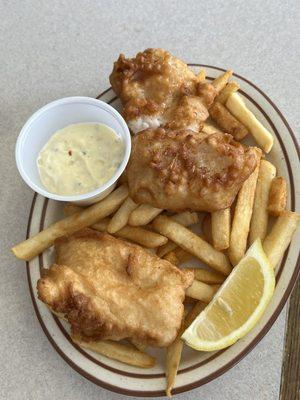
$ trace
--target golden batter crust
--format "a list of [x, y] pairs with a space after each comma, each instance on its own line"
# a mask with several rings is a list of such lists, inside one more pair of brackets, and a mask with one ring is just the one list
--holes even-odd
[[249, 176], [256, 166], [256, 148], [244, 146], [234, 141], [231, 135], [219, 133], [209, 135], [202, 133], [196, 133], [190, 130], [182, 130], [176, 131], [161, 128], [145, 130], [133, 138], [132, 154], [127, 169], [128, 184], [131, 197], [138, 203], [148, 203], [156, 207], [176, 212], [188, 209], [196, 211], [214, 211], [226, 208], [230, 206], [242, 184]]

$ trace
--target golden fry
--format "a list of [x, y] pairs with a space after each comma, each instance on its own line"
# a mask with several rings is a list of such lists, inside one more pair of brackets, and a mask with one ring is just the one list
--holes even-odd
[[165, 371], [167, 384], [166, 391], [166, 395], [171, 398], [171, 392], [174, 386], [174, 384], [178, 369], [181, 358], [183, 343], [179, 334], [171, 345], [167, 347], [166, 354], [166, 362]]
[[200, 313], [201, 312], [204, 310], [207, 305], [204, 303], [200, 301], [197, 301], [197, 302], [189, 312], [185, 318], [182, 330], [181, 330], [180, 334], [181, 336], [186, 329], [187, 329]]
[[144, 352], [146, 347], [145, 345], [133, 339], [131, 339], [131, 342], [139, 351]]
[[107, 231], [112, 234], [118, 231], [127, 225], [127, 223], [132, 212], [132, 211], [138, 207], [138, 204], [133, 201], [130, 197], [128, 197], [114, 215], [111, 219], [109, 225], [108, 223]]
[[[114, 236], [129, 240], [138, 244], [144, 246], [148, 248], [155, 248], [167, 243], [168, 239], [165, 237], [155, 232], [152, 232], [140, 227], [132, 227], [127, 225], [115, 233]], [[110, 221], [109, 219], [104, 219], [91, 226], [94, 229], [103, 232], [105, 232]]]
[[211, 82], [214, 87], [219, 94], [225, 87], [233, 73], [233, 71], [232, 70], [228, 70], [218, 77]]
[[206, 78], [206, 73], [204, 69], [203, 69], [198, 73], [197, 78], [198, 82], [204, 82]]
[[157, 255], [162, 258], [167, 254], [170, 252], [171, 252], [177, 248], [178, 246], [173, 242], [169, 240], [168, 241], [165, 245], [164, 245], [158, 248]]
[[[193, 212], [186, 211], [172, 216], [171, 217], [175, 222], [179, 223], [184, 226], [187, 226], [192, 225], [198, 222], [199, 218], [197, 213]], [[168, 253], [174, 250], [178, 247], [175, 243], [169, 240], [167, 244], [159, 248], [157, 254], [160, 258], [164, 256]]]
[[212, 241], [213, 245], [216, 250], [223, 250], [229, 248], [230, 236], [230, 225], [231, 217], [230, 208], [222, 210], [211, 213], [211, 227]]
[[[115, 233], [114, 236], [120, 237], [131, 241], [146, 247], [149, 248], [154, 248], [162, 246], [168, 243], [168, 239], [167, 238], [154, 232], [138, 227], [133, 227], [126, 225]], [[109, 218], [105, 218], [90, 226], [94, 229], [103, 232], [108, 231], [108, 227], [111, 221]], [[66, 215], [70, 215], [82, 210], [81, 207], [76, 206], [72, 205], [67, 205], [64, 210]], [[178, 246], [174, 244], [176, 248]]]
[[231, 271], [231, 267], [228, 258], [222, 253], [215, 250], [211, 245], [189, 230], [166, 216], [158, 216], [153, 222], [153, 226], [156, 231], [170, 239], [189, 253], [197, 257], [202, 261], [227, 276]]
[[263, 243], [263, 247], [265, 252], [268, 257], [271, 264], [274, 268], [276, 267], [290, 243], [292, 239], [292, 237], [298, 226], [300, 221], [300, 214], [294, 212], [288, 211], [284, 211], [278, 218], [275, 223], [270, 233], [265, 239]]
[[194, 274], [195, 279], [201, 282], [212, 285], [213, 284], [220, 284], [224, 282], [226, 278], [225, 277], [225, 276], [217, 272], [213, 271], [206, 270], [201, 268], [196, 268], [184, 267], [184, 269], [187, 269], [195, 273]]
[[154, 232], [149, 231], [140, 227], [125, 226], [125, 227], [116, 232], [115, 236], [123, 238], [137, 243], [143, 246], [150, 248], [155, 248], [163, 245], [167, 243], [168, 239], [161, 235]]
[[71, 203], [69, 203], [65, 205], [64, 210], [64, 214], [66, 217], [82, 211], [84, 210], [84, 208], [79, 206], [77, 206]]
[[125, 185], [119, 187], [104, 199], [78, 213], [69, 216], [51, 225], [47, 228], [31, 238], [13, 247], [12, 250], [16, 257], [27, 261], [33, 258], [52, 245], [56, 239], [67, 234], [70, 234], [85, 227], [91, 226], [102, 218], [103, 218], [113, 213], [128, 196], [128, 189]]
[[213, 297], [217, 290], [217, 289], [211, 286], [197, 280], [194, 280], [192, 284], [186, 291], [186, 296], [196, 299], [205, 303], [209, 303]]
[[73, 341], [82, 347], [100, 354], [112, 359], [117, 360], [126, 364], [142, 368], [150, 368], [154, 366], [156, 361], [153, 357], [144, 352], [140, 351], [134, 347], [130, 346], [114, 341], [106, 340], [85, 342], [80, 339], [76, 337], [72, 337]]
[[231, 113], [243, 124], [247, 127], [260, 147], [267, 153], [269, 153], [274, 143], [274, 139], [271, 133], [259, 122], [255, 116], [247, 107], [238, 93], [232, 93], [229, 97], [226, 103], [226, 106]]
[[133, 211], [130, 216], [128, 222], [129, 225], [134, 226], [139, 226], [146, 225], [150, 222], [158, 215], [164, 210], [156, 208], [148, 204], [141, 204], [134, 210]]
[[268, 213], [274, 216], [280, 216], [281, 213], [285, 210], [287, 201], [287, 185], [286, 180], [282, 177], [278, 177], [274, 178], [271, 184], [268, 201]]
[[110, 219], [109, 218], [105, 218], [99, 221], [95, 224], [92, 225], [92, 228], [96, 230], [101, 232], [105, 232], [107, 231], [107, 227], [110, 221]]
[[230, 113], [224, 105], [216, 101], [215, 101], [208, 111], [211, 117], [220, 128], [226, 132], [231, 134], [234, 138], [234, 139], [238, 141], [243, 139], [249, 133], [247, 128], [234, 116]]
[[167, 348], [166, 361], [166, 377], [167, 383], [166, 392], [167, 396], [171, 397], [171, 392], [174, 386], [175, 379], [177, 374], [178, 368], [180, 361], [182, 352], [183, 342], [181, 339], [181, 336], [183, 333], [190, 325], [203, 309], [204, 309], [206, 305], [199, 301], [198, 301], [189, 312], [185, 318], [181, 328], [174, 342]]
[[238, 83], [234, 81], [229, 83], [224, 87], [216, 98], [215, 101], [220, 103], [224, 105], [231, 94], [238, 91], [240, 87]]
[[222, 131], [218, 128], [213, 125], [206, 122], [205, 121], [202, 129], [202, 133], [203, 132], [207, 134], [219, 133], [223, 133], [223, 131]]
[[[131, 241], [146, 247], [149, 248], [154, 248], [162, 246], [168, 243], [168, 239], [167, 238], [154, 232], [144, 229], [140, 227], [133, 227], [126, 225], [115, 233], [114, 236], [120, 237]], [[108, 227], [111, 221], [109, 218], [105, 218], [90, 226], [94, 229], [103, 232], [108, 231]], [[82, 208], [71, 204], [64, 207], [64, 211], [66, 215], [70, 215], [82, 210]], [[174, 244], [176, 248], [178, 246]]]
[[199, 220], [198, 214], [195, 212], [186, 211], [172, 216], [170, 218], [176, 222], [184, 226], [189, 226], [197, 223]]
[[228, 254], [231, 262], [234, 266], [242, 259], [245, 253], [247, 244], [247, 240], [249, 232], [250, 224], [253, 208], [254, 199], [256, 186], [258, 177], [259, 165], [258, 165], [248, 179], [244, 183], [238, 195], [234, 214], [233, 218], [231, 234], [230, 239], [230, 245], [228, 250]]
[[258, 237], [263, 241], [267, 233], [268, 221], [268, 212], [267, 210], [269, 194], [271, 183], [276, 174], [276, 167], [269, 162], [265, 160], [261, 160], [259, 169], [254, 201], [249, 236], [249, 243], [252, 244]]

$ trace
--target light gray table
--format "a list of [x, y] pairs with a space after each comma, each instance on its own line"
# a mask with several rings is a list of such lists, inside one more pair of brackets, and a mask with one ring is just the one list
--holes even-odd
[[[14, 159], [14, 147], [17, 136], [24, 122], [39, 107], [57, 98], [73, 95], [95, 96], [107, 87], [112, 64], [121, 51], [130, 56], [147, 47], [164, 47], [188, 62], [196, 62], [230, 68], [253, 81], [265, 91], [284, 113], [292, 127], [296, 128], [300, 121], [296, 119], [299, 104], [296, 94], [297, 57], [299, 57], [299, 43], [296, 39], [296, 22], [298, 11], [296, 1], [232, 1], [225, 6], [226, 1], [104, 1], [30, 0], [26, 1], [0, 0], [0, 7], [0, 131], [1, 135], [0, 160], [0, 233], [0, 269], [0, 400], [48, 400], [119, 399], [123, 397], [100, 388], [87, 381], [71, 369], [52, 348], [40, 327], [32, 307], [27, 285], [24, 263], [16, 261], [7, 249], [24, 238], [29, 208], [33, 194], [22, 181], [16, 169]], [[189, 393], [178, 395], [177, 399], [236, 400], [277, 400], [279, 392], [285, 317], [284, 311], [262, 342], [239, 364], [217, 380]]]

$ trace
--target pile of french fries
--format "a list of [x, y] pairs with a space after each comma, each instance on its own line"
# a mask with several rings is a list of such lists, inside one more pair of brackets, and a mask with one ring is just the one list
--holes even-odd
[[[251, 243], [260, 237], [264, 249], [273, 267], [277, 266], [290, 242], [299, 222], [299, 214], [286, 210], [287, 194], [287, 185], [285, 179], [276, 175], [276, 167], [262, 157], [272, 149], [273, 139], [271, 134], [256, 118], [244, 103], [238, 93], [239, 85], [235, 82], [228, 82], [233, 72], [228, 71], [211, 82], [219, 93], [210, 110], [211, 117], [218, 127], [206, 122], [202, 131], [209, 134], [220, 130], [232, 133], [236, 140], [241, 140], [250, 132], [262, 151], [257, 150], [258, 166], [244, 183], [237, 197], [235, 206], [227, 209], [201, 215], [202, 219], [202, 235], [195, 234], [189, 227], [199, 223], [199, 214], [188, 211], [169, 216], [164, 210], [155, 208], [148, 204], [137, 204], [130, 198], [125, 176], [121, 179], [119, 187], [103, 200], [87, 208], [83, 208], [69, 204], [65, 207], [65, 218], [51, 225], [43, 231], [12, 248], [13, 253], [20, 259], [30, 260], [52, 245], [55, 239], [87, 227], [131, 241], [149, 249], [178, 267], [194, 270], [194, 282], [186, 291], [187, 306], [182, 326], [175, 340], [166, 350], [166, 362], [167, 396], [171, 395], [180, 361], [183, 344], [181, 336], [184, 331], [211, 300], [233, 268], [242, 259]], [[111, 341], [85, 342], [74, 336], [73, 341], [97, 353], [130, 365], [143, 368], [151, 368], [155, 363], [155, 359], [144, 351], [144, 346], [138, 343], [119, 343]], [[205, 264], [205, 268], [185, 266], [193, 257]], [[270, 216], [276, 219], [270, 230], [269, 224]], [[201, 71], [199, 75], [204, 81], [206, 72]]]

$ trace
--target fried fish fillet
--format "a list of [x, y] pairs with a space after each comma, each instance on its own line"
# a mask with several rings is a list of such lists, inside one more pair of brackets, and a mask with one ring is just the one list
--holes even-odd
[[256, 166], [256, 148], [246, 146], [234, 141], [230, 134], [216, 133], [210, 135], [203, 133], [196, 133], [190, 130], [181, 130], [177, 131], [160, 128], [145, 130], [133, 138], [131, 157], [126, 171], [130, 195], [137, 203], [147, 203], [155, 207], [176, 212], [188, 209], [196, 211], [206, 211], [211, 212], [227, 208], [231, 205], [242, 184], [249, 176]]
[[132, 132], [136, 133], [145, 129], [163, 126], [175, 129], [191, 129], [197, 132], [202, 129], [203, 123], [209, 116], [208, 109], [213, 102], [217, 92], [212, 84], [202, 82], [186, 64], [163, 49], [149, 49], [139, 53], [135, 57], [126, 59], [122, 53], [115, 63], [110, 77], [110, 81], [113, 89], [120, 98], [123, 105], [123, 114]]
[[69, 236], [58, 239], [55, 244], [56, 254], [56, 264], [52, 265], [45, 277], [39, 280], [37, 286], [39, 298], [55, 312], [64, 314], [66, 319], [70, 322], [73, 334], [81, 336], [85, 340], [93, 340], [106, 339], [118, 340], [129, 338], [143, 344], [164, 347], [173, 342], [180, 327], [183, 316], [183, 302], [185, 295], [185, 289], [192, 283], [193, 274], [181, 271], [168, 262], [157, 257], [147, 252], [141, 247], [113, 237], [108, 234], [86, 229]]

